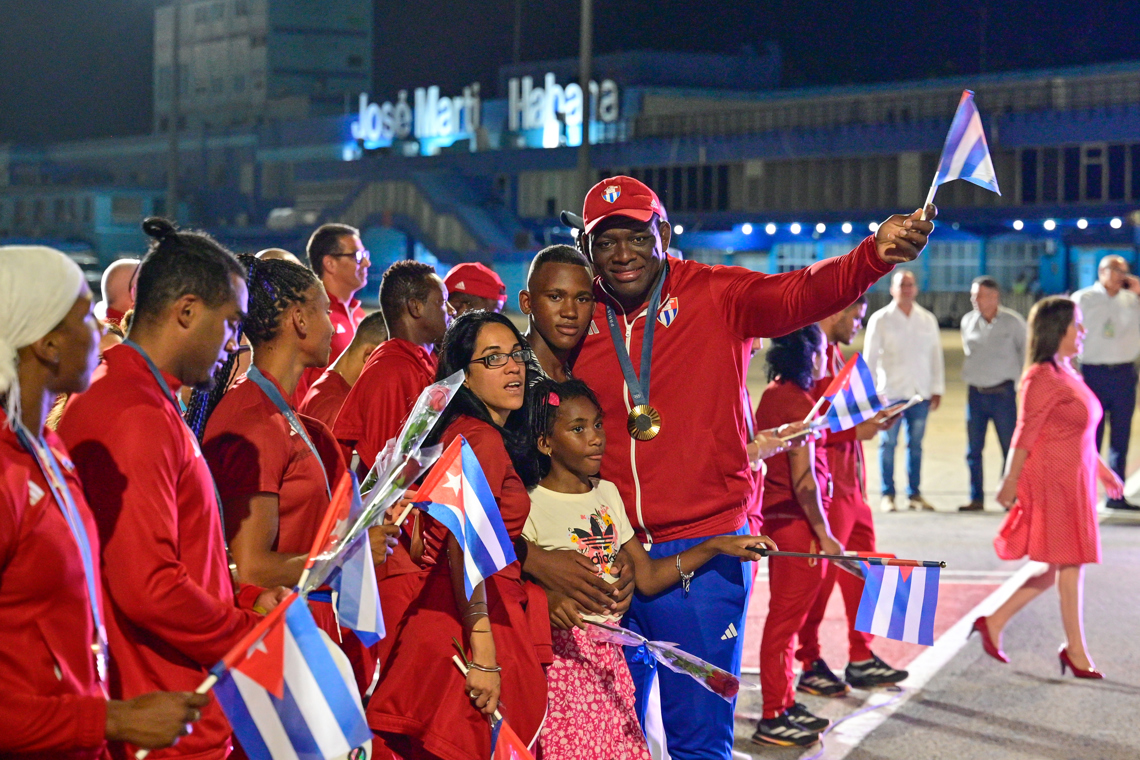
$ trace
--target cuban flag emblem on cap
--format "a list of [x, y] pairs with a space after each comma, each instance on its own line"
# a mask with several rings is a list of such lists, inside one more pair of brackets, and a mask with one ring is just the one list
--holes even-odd
[[658, 312], [658, 321], [664, 326], [668, 328], [679, 312], [678, 300], [676, 297], [671, 297]]
[[612, 185], [605, 187], [602, 193], [602, 198], [609, 203], [614, 203], [619, 198], [621, 191], [619, 186], [615, 185]]

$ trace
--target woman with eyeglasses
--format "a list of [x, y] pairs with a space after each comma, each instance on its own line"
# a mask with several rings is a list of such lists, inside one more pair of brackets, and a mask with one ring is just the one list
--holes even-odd
[[[519, 562], [512, 563], [477, 586], [469, 600], [464, 588], [462, 549], [443, 525], [424, 515], [420, 563], [424, 587], [393, 634], [397, 637], [381, 669], [381, 679], [367, 709], [368, 723], [403, 760], [434, 758], [484, 760], [492, 754], [489, 716], [499, 709], [518, 736], [529, 745], [538, 733], [546, 708], [546, 680], [542, 665], [551, 661], [548, 613], [544, 594], [535, 585], [523, 583]], [[524, 406], [531, 353], [525, 340], [506, 316], [474, 310], [454, 320], [441, 345], [438, 377], [443, 378], [462, 370], [466, 379], [426, 442], [447, 445], [462, 434], [478, 458], [511, 539], [519, 538], [530, 510], [529, 488], [537, 483], [538, 472]], [[455, 668], [453, 640], [460, 642], [471, 667], [466, 678]]]

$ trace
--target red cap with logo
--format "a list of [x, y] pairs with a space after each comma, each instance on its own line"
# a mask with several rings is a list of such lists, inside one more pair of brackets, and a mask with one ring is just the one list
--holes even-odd
[[506, 300], [506, 289], [504, 283], [494, 271], [483, 264], [476, 262], [469, 262], [456, 265], [446, 275], [444, 282], [449, 292], [455, 292], [464, 293], [472, 296], [502, 301]]
[[591, 188], [585, 198], [583, 210], [584, 232], [588, 234], [601, 220], [614, 216], [625, 216], [646, 223], [655, 215], [659, 215], [663, 221], [668, 219], [664, 208], [655, 192], [642, 182], [627, 176], [617, 176], [603, 180]]

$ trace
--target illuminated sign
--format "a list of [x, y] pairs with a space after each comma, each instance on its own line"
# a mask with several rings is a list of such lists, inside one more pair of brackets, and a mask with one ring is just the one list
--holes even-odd
[[[570, 126], [581, 125], [583, 120], [584, 99], [582, 89], [578, 83], [570, 83], [563, 87], [557, 83], [554, 73], [546, 73], [542, 87], [535, 87], [531, 76], [510, 79], [508, 83], [508, 131], [547, 129], [561, 121]], [[591, 120], [610, 124], [618, 119], [618, 87], [612, 79], [605, 79], [600, 84], [594, 81], [589, 82]]]
[[394, 140], [448, 138], [457, 138], [473, 134], [480, 124], [480, 87], [477, 82], [463, 89], [462, 95], [451, 97], [441, 97], [439, 87], [417, 88], [414, 92], [414, 105], [409, 103], [406, 90], [399, 91], [396, 103], [388, 102], [381, 104], [371, 102], [367, 93], [360, 93], [357, 118], [351, 124], [351, 136], [367, 149], [390, 146]]

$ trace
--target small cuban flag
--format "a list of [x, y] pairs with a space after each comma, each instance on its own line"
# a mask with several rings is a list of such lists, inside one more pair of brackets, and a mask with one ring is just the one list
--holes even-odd
[[464, 438], [458, 435], [440, 457], [417, 493], [419, 500], [414, 505], [440, 522], [453, 534], [464, 551], [464, 577], [466, 594], [469, 600], [477, 584], [517, 560], [496, 501], [476, 456]]
[[969, 90], [964, 90], [943, 148], [939, 168], [931, 189], [932, 196], [935, 187], [955, 179], [962, 179], [1001, 195], [979, 112], [973, 100], [974, 93]]
[[868, 419], [885, 406], [883, 399], [876, 392], [872, 375], [861, 355], [857, 353], [849, 359], [824, 392], [824, 397], [831, 403], [825, 417], [831, 432], [838, 432], [849, 429]]
[[354, 684], [341, 673], [304, 602], [295, 591], [278, 605], [210, 671], [218, 679], [213, 691], [249, 760], [331, 760], [343, 757], [372, 739]]
[[[377, 643], [386, 635], [380, 601], [371, 544], [366, 530], [349, 546], [343, 557], [343, 562], [332, 578], [329, 585], [337, 593], [335, 604], [338, 620], [341, 625], [352, 630], [365, 646], [371, 646]], [[363, 509], [355, 475], [351, 475], [349, 521], [355, 521]]]
[[934, 626], [940, 571], [940, 567], [888, 566], [877, 562], [873, 557], [860, 562], [864, 573], [864, 587], [854, 627], [858, 631], [892, 639], [929, 646], [934, 643]]
[[533, 755], [525, 744], [510, 727], [504, 719], [496, 713], [497, 719], [492, 721], [492, 760], [534, 760]]

